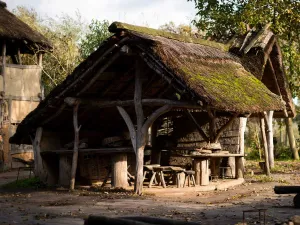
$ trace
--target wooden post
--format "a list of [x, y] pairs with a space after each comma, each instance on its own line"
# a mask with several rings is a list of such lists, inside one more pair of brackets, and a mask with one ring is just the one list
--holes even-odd
[[77, 167], [78, 155], [79, 136], [79, 134], [80, 127], [78, 127], [78, 110], [79, 104], [75, 104], [73, 108], [73, 116], [74, 134], [74, 149], [72, 163], [71, 175], [70, 184], [70, 189], [71, 191], [74, 190], [75, 184], [75, 180]]
[[38, 127], [36, 131], [35, 138], [33, 142], [34, 161], [34, 174], [39, 177], [41, 178], [41, 176], [43, 172], [42, 170], [43, 170], [42, 158], [40, 153], [41, 151], [40, 146], [42, 135], [42, 131], [43, 131], [42, 127]]
[[207, 159], [202, 159], [200, 162], [200, 185], [203, 186], [209, 185], [209, 160]]
[[244, 168], [243, 157], [235, 157], [236, 171], [236, 177], [237, 179], [245, 177], [244, 176]]
[[18, 64], [22, 65], [22, 61], [20, 49], [19, 47], [17, 50], [17, 52]]
[[[42, 59], [43, 55], [42, 53], [38, 53], [37, 56], [37, 61], [38, 65], [42, 68]], [[40, 82], [41, 96], [42, 101], [45, 97], [44, 94], [44, 88], [41, 77], [40, 78]]]
[[195, 177], [196, 185], [200, 185], [200, 175], [201, 177], [200, 172], [200, 164], [201, 160], [198, 158], [194, 158], [193, 165], [193, 169], [195, 172]]
[[5, 93], [5, 82], [6, 84], [5, 80], [6, 78], [5, 74], [6, 58], [6, 44], [5, 40], [3, 40], [2, 49], [2, 68], [3, 84], [3, 90]]
[[263, 148], [264, 146], [264, 151], [265, 165], [264, 170], [267, 176], [271, 175], [270, 174], [269, 157], [268, 147], [267, 147], [268, 145], [266, 136], [265, 131], [265, 124], [264, 126], [265, 121], [262, 117], [260, 120], [260, 125], [262, 138]]
[[119, 188], [125, 188], [128, 186], [127, 175], [127, 154], [125, 153], [121, 153], [117, 154], [114, 154], [112, 158], [112, 187]]
[[293, 128], [293, 123], [291, 118], [285, 118], [285, 122], [286, 126], [287, 134], [289, 141], [291, 151], [292, 149], [294, 159], [297, 160], [299, 160], [299, 156], [298, 149], [297, 149], [294, 135]]
[[270, 169], [274, 168], [274, 153], [273, 136], [273, 115], [274, 111], [269, 111], [266, 116], [265, 119], [266, 121], [264, 122], [268, 125], [266, 126], [267, 134], [267, 138], [269, 159], [269, 163]]
[[65, 154], [61, 154], [59, 157], [59, 184], [66, 187], [70, 185], [71, 171], [72, 167], [71, 160], [69, 156]]
[[147, 133], [143, 133], [142, 129], [144, 121], [144, 117], [142, 105], [142, 81], [141, 76], [143, 72], [143, 69], [141, 64], [141, 60], [137, 60], [136, 63], [135, 82], [134, 103], [136, 115], [137, 122], [136, 145], [136, 165], [135, 186], [135, 191], [138, 195], [142, 193], [143, 185], [143, 172], [144, 154], [144, 150], [146, 143], [146, 137]]

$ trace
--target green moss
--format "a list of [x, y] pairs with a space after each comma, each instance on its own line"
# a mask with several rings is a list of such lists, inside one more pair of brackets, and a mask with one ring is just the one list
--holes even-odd
[[204, 62], [207, 64], [205, 65], [200, 61], [191, 63], [185, 61], [177, 70], [179, 73], [184, 75], [184, 78], [192, 89], [196, 90], [199, 95], [205, 97], [212, 106], [238, 112], [260, 112], [269, 109], [281, 109], [282, 107], [279, 97], [270, 92], [264, 85], [264, 84], [257, 79], [236, 63], [233, 62], [219, 63], [220, 64]]
[[161, 30], [150, 28], [139, 26], [118, 22], [113, 22], [109, 27], [109, 31], [113, 33], [115, 33], [121, 30], [133, 31], [136, 32], [149, 35], [155, 36], [159, 36], [179, 41], [189, 43], [199, 44], [208, 46], [216, 48], [224, 51], [228, 51], [229, 47], [228, 45], [223, 44], [198, 38], [193, 38], [189, 36], [175, 34]]

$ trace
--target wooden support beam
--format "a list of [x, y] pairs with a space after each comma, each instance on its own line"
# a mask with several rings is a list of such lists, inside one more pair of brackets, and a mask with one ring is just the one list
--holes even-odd
[[209, 139], [206, 134], [196, 120], [192, 114], [187, 110], [185, 110], [185, 113], [190, 120], [194, 123], [199, 133], [206, 142], [209, 142]]
[[119, 106], [117, 106], [117, 108], [119, 112], [123, 118], [129, 130], [132, 144], [133, 146], [134, 151], [136, 152], [136, 131], [134, 127], [133, 123], [129, 115], [125, 110], [125, 109]]
[[77, 167], [78, 159], [78, 155], [79, 137], [79, 132], [80, 128], [78, 125], [78, 112], [79, 104], [76, 104], [73, 109], [73, 116], [74, 134], [74, 149], [72, 163], [71, 175], [70, 184], [70, 189], [71, 191], [74, 190], [75, 184], [75, 180]]
[[269, 155], [268, 160], [269, 158], [269, 165], [271, 169], [274, 167], [274, 153], [273, 136], [273, 115], [274, 111], [270, 111], [268, 112], [263, 112], [263, 116], [265, 124], [266, 129], [267, 143], [267, 147]]
[[[71, 97], [67, 97], [64, 101], [70, 106], [72, 106], [78, 103], [85, 105], [90, 105], [94, 107], [103, 108], [114, 107], [119, 106], [123, 107], [128, 106], [132, 106], [135, 104], [134, 100], [114, 101], [106, 101], [95, 99], [75, 98]], [[192, 102], [175, 101], [167, 99], [142, 99], [141, 102], [142, 105], [153, 106], [158, 106], [169, 105], [173, 107], [173, 108], [177, 108], [198, 109], [203, 109], [203, 107]]]
[[231, 117], [228, 122], [224, 125], [216, 132], [216, 136], [214, 140], [214, 142], [218, 142], [219, 139], [223, 132], [224, 131], [233, 123], [234, 119], [238, 118], [237, 117], [237, 115], [236, 115], [232, 117]]
[[262, 139], [264, 150], [265, 166], [264, 171], [268, 177], [270, 174], [269, 158], [268, 147], [267, 140], [265, 130], [265, 121], [262, 117], [260, 120], [260, 127], [261, 131]]
[[[101, 57], [96, 60], [93, 65], [88, 68], [80, 77], [81, 78], [77, 79], [72, 83], [63, 91], [56, 97], [59, 98], [65, 94], [68, 90], [72, 88], [79, 82], [87, 76], [91, 71], [95, 69], [96, 65], [97, 67], [99, 63], [100, 63], [107, 58], [108, 54], [112, 54], [110, 53], [117, 48], [123, 47], [122, 46], [122, 44], [130, 38], [126, 37], [119, 42], [119, 43], [114, 45], [105, 52], [103, 53]], [[103, 71], [107, 68], [108, 67], [105, 67]], [[106, 64], [106, 66], [109, 66], [109, 65]], [[78, 95], [80, 94], [79, 92]]]
[[2, 45], [2, 74], [1, 74], [3, 77], [3, 90], [5, 94], [6, 78], [5, 74], [6, 58], [6, 44], [5, 40], [3, 40]]
[[116, 54], [111, 57], [109, 61], [105, 63], [106, 64], [102, 66], [95, 76], [93, 76], [93, 77], [84, 87], [81, 91], [77, 93], [77, 97], [78, 96], [84, 92], [91, 87], [103, 72], [118, 59], [121, 54], [122, 53], [118, 52]]
[[66, 104], [62, 104], [58, 110], [51, 116], [45, 120], [41, 123], [42, 127], [45, 123], [46, 124], [54, 119], [62, 113], [66, 107]]
[[214, 142], [214, 141], [216, 137], [216, 120], [215, 111], [209, 108], [208, 107], [207, 111], [210, 118], [209, 125], [209, 136], [210, 142]]

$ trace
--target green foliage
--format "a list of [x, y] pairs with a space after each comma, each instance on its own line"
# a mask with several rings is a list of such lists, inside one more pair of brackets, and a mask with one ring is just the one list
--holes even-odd
[[259, 27], [264, 24], [271, 23], [271, 28], [275, 34], [277, 34], [281, 40], [280, 44], [283, 53], [285, 69], [289, 80], [293, 95], [298, 96], [300, 92], [300, 79], [298, 75], [300, 72], [300, 12], [300, 1], [296, 0], [220, 0], [186, 0], [189, 1], [194, 1], [198, 12], [194, 24], [201, 30], [206, 32], [207, 37], [214, 38], [221, 40], [225, 38], [227, 40], [236, 34], [243, 34], [250, 28], [255, 27]]
[[293, 158], [293, 154], [290, 148], [291, 147], [286, 146], [282, 144], [278, 144], [275, 148], [275, 159], [280, 160], [292, 160]]
[[100, 21], [98, 20], [92, 20], [91, 24], [89, 25], [89, 29], [87, 33], [81, 40], [80, 49], [81, 55], [84, 59], [86, 58], [99, 47], [102, 42], [110, 36], [112, 34], [108, 31], [109, 23], [107, 20]]
[[246, 157], [244, 157], [248, 160], [259, 160], [260, 158], [259, 150], [255, 148], [254, 148], [249, 147], [245, 149]]
[[[46, 53], [43, 59], [43, 68], [42, 79], [45, 89], [46, 94], [50, 92], [55, 86], [65, 79], [66, 76], [71, 73], [78, 64], [82, 61], [82, 57], [81, 57], [78, 43], [85, 29], [85, 25], [82, 21], [80, 14], [77, 12], [75, 19], [65, 14], [60, 15], [55, 18], [45, 17], [40, 17], [35, 10], [19, 6], [12, 12], [20, 19], [39, 32], [52, 42], [53, 50]], [[31, 57], [27, 55], [28, 56], [23, 57], [22, 61], [29, 64], [36, 64], [36, 56]]]
[[31, 178], [15, 181], [4, 185], [0, 188], [7, 189], [33, 189], [46, 188], [46, 186], [39, 178], [35, 177]]

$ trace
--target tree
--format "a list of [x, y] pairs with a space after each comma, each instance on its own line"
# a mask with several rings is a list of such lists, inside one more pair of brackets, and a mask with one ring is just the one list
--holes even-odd
[[[85, 29], [85, 25], [82, 21], [80, 15], [77, 11], [76, 17], [73, 18], [65, 14], [60, 15], [55, 18], [41, 17], [33, 9], [29, 9], [19, 6], [13, 11], [16, 16], [35, 30], [39, 32], [47, 38], [52, 43], [53, 47], [53, 51], [47, 51], [44, 57], [43, 64], [42, 81], [45, 88], [45, 94], [47, 94], [58, 84], [66, 78], [82, 60], [78, 43], [80, 40]], [[32, 57], [27, 55], [21, 60], [24, 62], [30, 64], [36, 63], [36, 54]]]
[[191, 36], [192, 34], [192, 27], [189, 25], [181, 24], [178, 26], [176, 26], [174, 22], [170, 21], [171, 22], [162, 25], [158, 28], [161, 30], [182, 35]]
[[[224, 39], [229, 40], [234, 34], [243, 34], [250, 28], [255, 27], [259, 27], [264, 24], [271, 23], [271, 28], [275, 34], [279, 37], [279, 42], [282, 50], [285, 69], [293, 96], [298, 98], [300, 95], [300, 79], [298, 75], [300, 72], [300, 21], [300, 0], [186, 0], [189, 1], [194, 1], [197, 11], [197, 17], [194, 21], [194, 24], [201, 30], [206, 32], [206, 37], [214, 38], [220, 40]], [[298, 151], [292, 142], [290, 145], [294, 154], [295, 159], [298, 159]], [[287, 128], [290, 128], [287, 134], [292, 135], [289, 139], [290, 141], [294, 140], [293, 132], [287, 122]]]
[[89, 25], [89, 29], [85, 36], [81, 39], [80, 49], [81, 55], [84, 59], [86, 58], [99, 47], [102, 42], [110, 36], [111, 36], [110, 32], [108, 31], [109, 23], [107, 20], [100, 21], [98, 20], [92, 20], [91, 24]]

